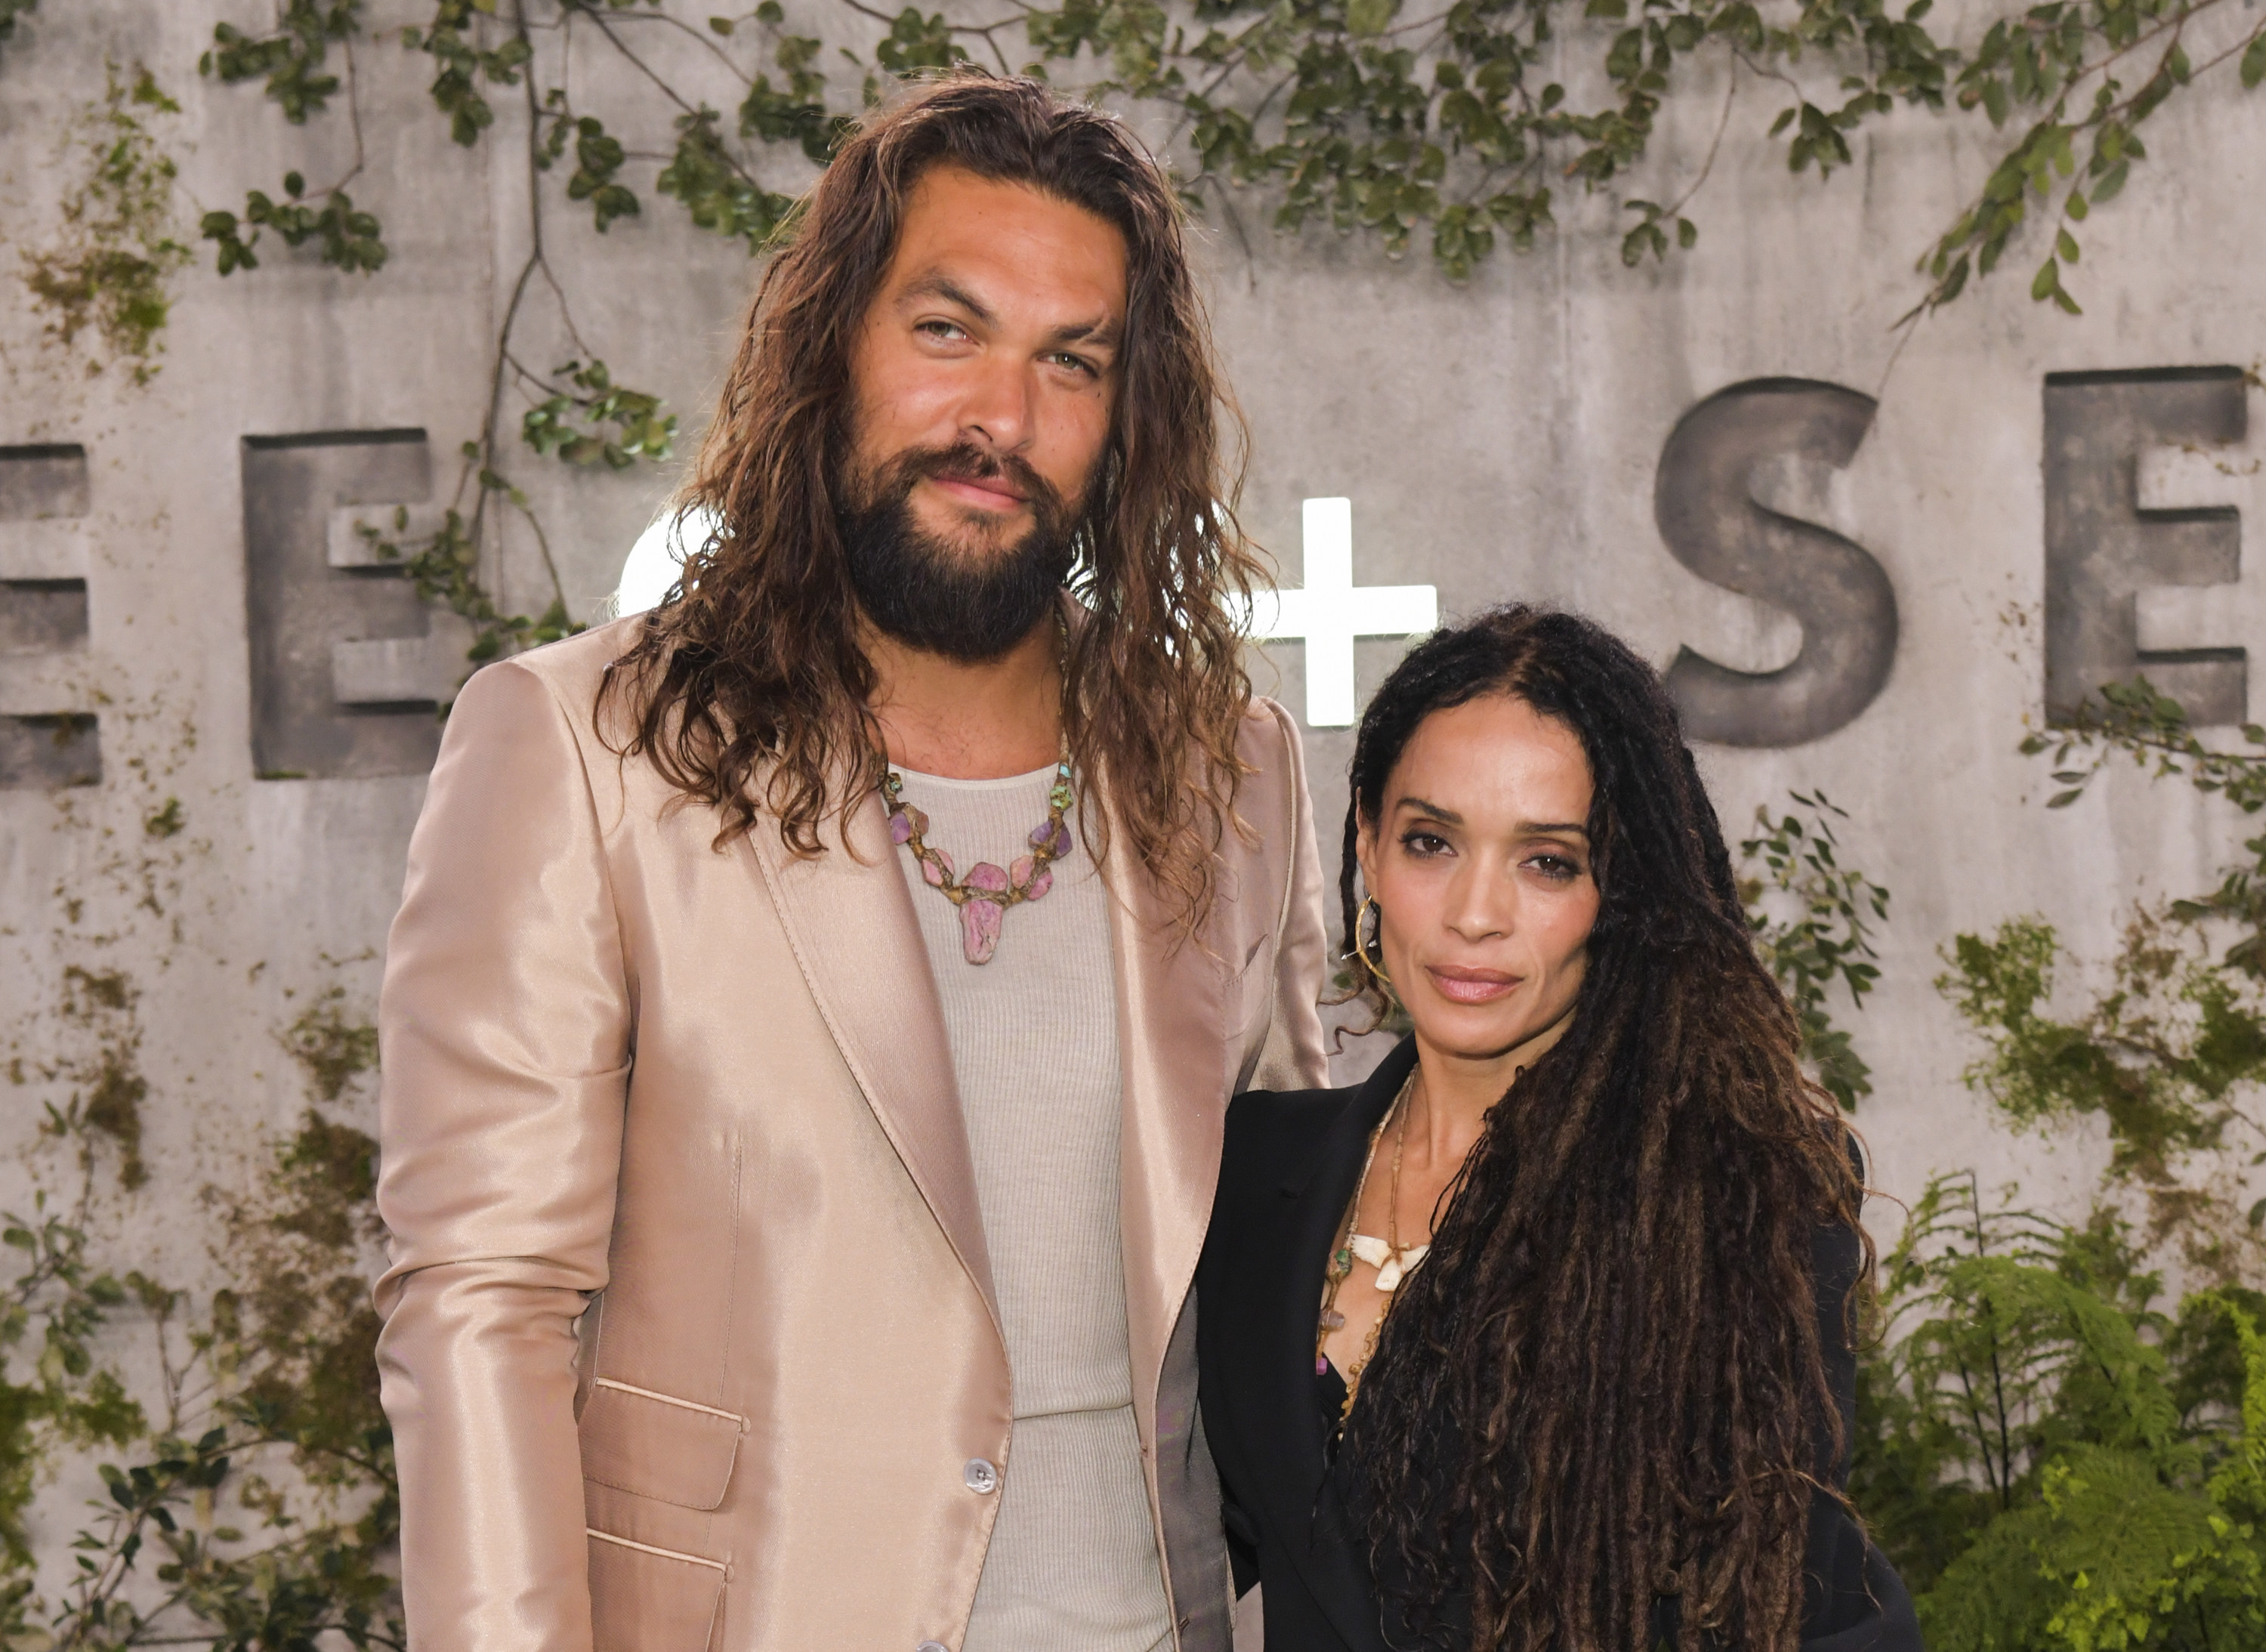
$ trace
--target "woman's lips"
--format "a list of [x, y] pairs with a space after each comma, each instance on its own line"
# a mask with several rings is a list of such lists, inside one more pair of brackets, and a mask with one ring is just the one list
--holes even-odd
[[1497, 971], [1427, 965], [1427, 972], [1439, 993], [1451, 1001], [1464, 1004], [1479, 1004], [1491, 1001], [1512, 992], [1523, 978]]

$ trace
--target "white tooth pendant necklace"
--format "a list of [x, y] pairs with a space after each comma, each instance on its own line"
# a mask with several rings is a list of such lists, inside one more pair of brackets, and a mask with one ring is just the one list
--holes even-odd
[[[1330, 1334], [1347, 1323], [1335, 1306], [1340, 1289], [1356, 1259], [1378, 1269], [1374, 1287], [1389, 1300], [1371, 1328], [1359, 1354], [1341, 1373], [1347, 1390], [1341, 1414], [1349, 1415], [1363, 1371], [1373, 1356], [1392, 1291], [1429, 1254], [1429, 1243], [1403, 1246], [1399, 1241], [1398, 1210], [1409, 1100], [1416, 1078], [1413, 1072], [1385, 1119], [1380, 1119], [1371, 1136], [1346, 1220], [1344, 1243], [1333, 1255], [1326, 1275], [1325, 1294], [1317, 1329], [1315, 1371], [1318, 1377], [1328, 1367], [1324, 1347]], [[1378, 1144], [1388, 1122], [1396, 1124], [1387, 1224], [1387, 1239], [1352, 1232]]]
[[1429, 1244], [1402, 1246], [1399, 1241], [1398, 1212], [1408, 1112], [1407, 1099], [1413, 1082], [1399, 1100], [1387, 1215], [1387, 1239], [1354, 1232], [1349, 1235], [1347, 1248], [1356, 1256], [1378, 1270], [1374, 1287], [1381, 1293], [1390, 1293], [1429, 1254]]

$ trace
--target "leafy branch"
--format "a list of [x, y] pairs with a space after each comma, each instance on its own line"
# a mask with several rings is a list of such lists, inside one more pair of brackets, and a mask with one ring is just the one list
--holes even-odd
[[[2200, 64], [2191, 62], [2185, 42], [2194, 20], [2225, 5], [2225, 0], [2049, 0], [2020, 16], [1995, 21], [1955, 82], [1955, 97], [1962, 109], [1983, 108], [1994, 128], [2003, 128], [2018, 107], [2043, 112], [1999, 162], [1977, 195], [1920, 263], [1932, 285], [1915, 313], [1940, 307], [1957, 297], [1970, 274], [1989, 275], [2036, 202], [2049, 208], [2061, 196], [2051, 249], [2032, 280], [2031, 296], [2077, 315], [2081, 309], [2063, 283], [2062, 269], [2077, 265], [2081, 251], [2072, 228], [2123, 191], [2133, 164], [2147, 157], [2136, 128], [2198, 76], [2239, 58], [2239, 82], [2247, 91], [2266, 79], [2266, 20], [2249, 27]], [[2131, 85], [2129, 61], [2153, 54], [2142, 79]], [[2080, 177], [2076, 150], [2089, 139], [2090, 150]]]
[[1759, 874], [1743, 879], [1740, 891], [1760, 953], [1792, 1002], [1802, 1033], [1803, 1056], [1816, 1071], [1819, 1082], [1848, 1110], [1872, 1092], [1869, 1066], [1858, 1056], [1847, 1030], [1835, 1024], [1828, 1005], [1836, 983], [1846, 989], [1852, 1007], [1858, 1008], [1880, 978], [1871, 926], [1887, 920], [1889, 892], [1861, 872], [1841, 864], [1831, 821], [1848, 817], [1823, 793], [1792, 793], [1800, 813], [1773, 816], [1758, 808], [1755, 835], [1739, 845], [1743, 866], [1759, 863]]
[[[2248, 816], [2266, 808], [2266, 727], [2245, 723], [2240, 732], [2252, 751], [2230, 750], [2204, 744], [2178, 700], [2160, 693], [2142, 676], [2128, 683], [2109, 683], [2080, 706], [2072, 721], [2062, 730], [2030, 735], [2021, 745], [2025, 756], [2053, 750], [2054, 779], [2061, 787], [2046, 804], [2057, 810], [2075, 804], [2109, 761], [2122, 755], [2157, 778], [2184, 778], [2198, 793], [2223, 797]], [[2242, 844], [2249, 860], [2226, 868], [2218, 889], [2170, 903], [2169, 917], [2177, 923], [2191, 926], [2216, 919], [2233, 922], [2243, 932], [2223, 957], [2226, 965], [2266, 981], [2266, 834]]]
[[[588, 352], [545, 245], [543, 193], [530, 191], [529, 248], [494, 339], [487, 411], [479, 436], [462, 444], [459, 477], [436, 530], [413, 536], [407, 510], [397, 510], [388, 529], [362, 523], [359, 530], [378, 560], [398, 563], [421, 598], [445, 606], [471, 625], [471, 665], [577, 632], [544, 523], [506, 464], [507, 398], [515, 390], [528, 401], [516, 421], [519, 438], [537, 455], [618, 470], [672, 457], [677, 422], [656, 397], [616, 383], [606, 363]], [[596, 230], [642, 211], [636, 195], [616, 180], [629, 155], [598, 118], [574, 112], [564, 87], [540, 95], [528, 71], [535, 55], [528, 5], [501, 11], [494, 0], [439, 0], [428, 23], [399, 30], [401, 46], [432, 58], [437, 70], [429, 91], [457, 145], [476, 146], [496, 122], [486, 89], [518, 89], [527, 104], [526, 155], [531, 183], [572, 156], [566, 198], [589, 206]], [[207, 69], [229, 81], [269, 74], [268, 93], [298, 120], [341, 91], [355, 129], [355, 168], [362, 164], [361, 114], [352, 76], [352, 41], [359, 33], [358, 0], [341, 0], [325, 11], [295, 0], [274, 34], [256, 40], [218, 31]], [[286, 176], [283, 204], [252, 191], [242, 224], [273, 227], [289, 247], [318, 239], [321, 261], [347, 272], [375, 272], [386, 260], [381, 225], [335, 186], [322, 209], [301, 203], [305, 181], [296, 171]], [[487, 568], [499, 553], [504, 512], [523, 523], [535, 541], [551, 590], [539, 616], [514, 612], [495, 596]], [[515, 348], [538, 281], [555, 303], [559, 325], [585, 354], [546, 376], [528, 369]], [[220, 274], [257, 267], [258, 259], [234, 214], [208, 214], [204, 233], [218, 244]], [[332, 44], [345, 53], [346, 79], [324, 72]]]
[[[2153, 903], [2135, 911], [2096, 990], [2056, 992], [2065, 954], [2055, 928], [2036, 916], [2010, 919], [1988, 934], [1962, 933], [1952, 941], [1937, 985], [1983, 1040], [1985, 1053], [1967, 1070], [1967, 1082], [2018, 1126], [2038, 1129], [2083, 1117], [2106, 1125], [2111, 1181], [2138, 1190], [2149, 1205], [2151, 1244], [2176, 1237], [2188, 1264], [2221, 1280], [2248, 1276], [2266, 1264], [2266, 1199], [2250, 1195], [2244, 1173], [2266, 1164], [2266, 836], [2255, 836], [2209, 892]], [[2028, 735], [2021, 749], [2055, 764], [2050, 809], [2072, 807], [2113, 758], [2127, 757], [2153, 778], [2179, 779], [2250, 815], [2266, 807], [2266, 750], [2229, 750], [2204, 744], [2179, 703], [2141, 680], [2103, 687], [2066, 728]], [[2266, 729], [2244, 728], [2250, 747], [2266, 747]]]

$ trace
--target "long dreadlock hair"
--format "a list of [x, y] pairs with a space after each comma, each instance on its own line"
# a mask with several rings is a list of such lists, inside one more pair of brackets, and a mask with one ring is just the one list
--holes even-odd
[[1438, 1219], [1428, 1260], [1397, 1291], [1346, 1435], [1378, 1576], [1400, 1624], [1436, 1643], [1450, 1598], [1468, 1594], [1473, 1648], [1524, 1652], [1649, 1652], [1656, 1597], [1678, 1597], [1677, 1648], [1791, 1652], [1799, 1640], [1807, 1515], [1820, 1436], [1839, 1442], [1839, 1419], [1825, 1380], [1810, 1271], [1820, 1224], [1857, 1222], [1860, 1190], [1834, 1106], [1800, 1071], [1795, 1016], [1752, 947], [1721, 829], [1658, 675], [1602, 628], [1574, 616], [1513, 605], [1436, 634], [1411, 652], [1374, 697], [1356, 736], [1341, 888], [1349, 951], [1357, 937], [1356, 841], [1362, 821], [1382, 819], [1390, 775], [1419, 724], [1431, 713], [1491, 693], [1517, 697], [1579, 736], [1594, 783], [1588, 827], [1601, 902], [1568, 1032], [1495, 1106]]

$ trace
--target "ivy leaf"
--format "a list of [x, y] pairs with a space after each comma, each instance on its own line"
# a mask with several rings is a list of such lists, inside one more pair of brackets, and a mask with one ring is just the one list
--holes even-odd
[[2246, 90], [2254, 89], [2266, 79], [2266, 31], [2254, 38], [2244, 53], [2240, 63], [2240, 79]]
[[1357, 37], [1370, 37], [1380, 34], [1390, 26], [1399, 9], [1400, 0], [1350, 0], [1347, 9], [1348, 32]]

